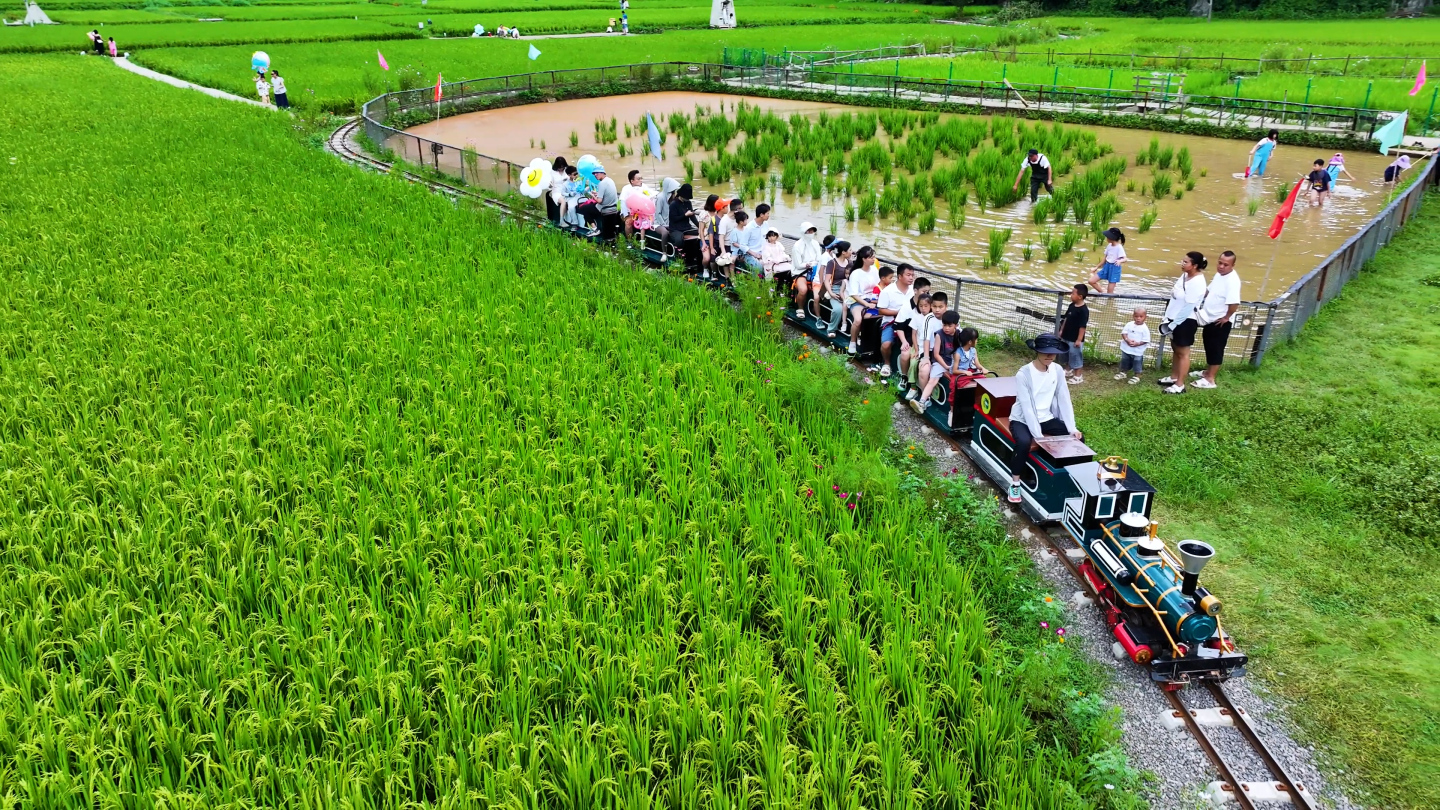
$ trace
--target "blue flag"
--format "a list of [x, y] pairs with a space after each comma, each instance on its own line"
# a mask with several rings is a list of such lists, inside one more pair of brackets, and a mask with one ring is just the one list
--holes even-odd
[[1390, 148], [1399, 145], [1404, 137], [1406, 124], [1409, 112], [1403, 112], [1373, 134], [1373, 138], [1379, 141], [1379, 153], [1386, 156]]
[[647, 114], [647, 125], [649, 144], [651, 154], [659, 160], [664, 160], [663, 156], [660, 133], [648, 111]]
[[528, 54], [530, 60], [537, 60], [541, 53], [532, 43], [529, 48], [529, 52]]

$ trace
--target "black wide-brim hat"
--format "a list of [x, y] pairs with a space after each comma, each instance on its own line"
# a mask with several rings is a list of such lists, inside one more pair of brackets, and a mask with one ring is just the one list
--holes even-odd
[[1070, 350], [1072, 344], [1051, 333], [1045, 333], [1026, 341], [1026, 346], [1037, 353], [1046, 354], [1067, 354]]

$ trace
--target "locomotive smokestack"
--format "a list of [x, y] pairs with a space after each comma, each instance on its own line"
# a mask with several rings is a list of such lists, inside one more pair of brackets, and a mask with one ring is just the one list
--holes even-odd
[[1214, 549], [1209, 544], [1196, 540], [1184, 540], [1179, 543], [1177, 547], [1183, 572], [1181, 593], [1186, 596], [1194, 596], [1200, 572], [1214, 556]]

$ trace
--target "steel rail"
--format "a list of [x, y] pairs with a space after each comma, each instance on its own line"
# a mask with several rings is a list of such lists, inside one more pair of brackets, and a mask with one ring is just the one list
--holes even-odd
[[1162, 688], [1164, 695], [1175, 711], [1183, 720], [1185, 724], [1204, 752], [1216, 768], [1220, 777], [1226, 785], [1230, 787], [1235, 799], [1243, 810], [1257, 810], [1247, 793], [1248, 788], [1236, 777], [1203, 728], [1199, 724], [1184, 703], [1177, 690], [1166, 690]]
[[1275, 778], [1289, 796], [1293, 804], [1301, 810], [1314, 810], [1315, 806], [1310, 800], [1310, 794], [1300, 782], [1292, 778], [1280, 762], [1251, 725], [1244, 709], [1237, 707], [1223, 689], [1221, 684], [1210, 681], [1202, 681], [1204, 685], [1217, 702], [1229, 715], [1240, 733], [1257, 753]]

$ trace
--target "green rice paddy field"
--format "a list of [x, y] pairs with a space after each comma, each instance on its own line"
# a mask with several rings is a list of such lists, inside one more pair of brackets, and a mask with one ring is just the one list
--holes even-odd
[[861, 400], [838, 362], [799, 359], [756, 322], [680, 279], [650, 276], [555, 234], [527, 233], [398, 181], [358, 172], [313, 149], [274, 113], [190, 94], [76, 56], [0, 56], [6, 145], [0, 367], [0, 794], [21, 807], [738, 807], [1135, 807], [1134, 786], [1086, 670], [1036, 618], [1058, 619], [1028, 576], [1025, 554], [1006, 542], [995, 509], [961, 481], [929, 480], [887, 447], [889, 403]]
[[[1133, 807], [1141, 801], [1087, 668], [1033, 622], [1048, 609], [1021, 552], [1006, 542], [993, 508], [962, 483], [929, 479], [887, 441], [887, 408], [865, 400], [836, 366], [797, 359], [745, 317], [698, 291], [343, 166], [312, 148], [317, 136], [275, 116], [147, 82], [90, 57], [14, 52], [80, 50], [96, 24], [147, 67], [250, 96], [249, 53], [267, 49], [302, 107], [345, 110], [397, 83], [649, 61], [719, 60], [725, 47], [780, 51], [916, 43], [984, 46], [1021, 39], [1012, 62], [977, 57], [901, 61], [901, 74], [1085, 85], [1123, 87], [1172, 56], [1272, 59], [1264, 69], [1188, 63], [1186, 88], [1270, 98], [1321, 102], [1427, 112], [1431, 93], [1407, 96], [1416, 64], [1372, 57], [1430, 57], [1440, 20], [1191, 22], [1056, 18], [1027, 29], [898, 22], [950, 9], [864, 2], [800, 2], [739, 12], [753, 28], [542, 41], [536, 62], [524, 42], [421, 38], [415, 21], [573, 31], [609, 18], [611, 3], [497, 0], [126, 7], [106, 0], [57, 0], [45, 9], [65, 26], [0, 29], [1, 165], [0, 480], [0, 796], [20, 807], [504, 805], [508, 806]], [[1222, 400], [1150, 413], [1152, 392], [1082, 393], [1082, 419], [1161, 482], [1169, 521], [1233, 548], [1215, 567], [1264, 682], [1292, 702], [1306, 732], [1376, 808], [1436, 807], [1434, 529], [1414, 509], [1434, 502], [1436, 417], [1423, 359], [1434, 339], [1435, 203], [1295, 348], [1276, 351], [1259, 374], [1236, 373]], [[666, 29], [702, 24], [706, 1], [646, 2]], [[1276, 58], [1354, 55], [1345, 77], [1277, 69]], [[1393, 532], [1359, 492], [1418, 492]], [[1356, 359], [1374, 375], [1347, 376], [1335, 353]]]

